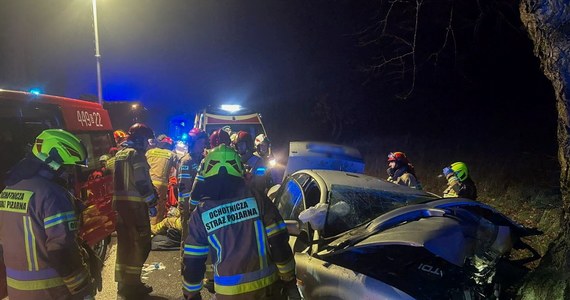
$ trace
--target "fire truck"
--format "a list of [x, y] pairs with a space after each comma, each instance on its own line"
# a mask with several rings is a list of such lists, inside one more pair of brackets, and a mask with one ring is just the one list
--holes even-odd
[[79, 231], [80, 237], [104, 260], [111, 233], [115, 230], [116, 214], [112, 207], [113, 182], [112, 174], [94, 179], [89, 179], [89, 175], [99, 167], [99, 157], [108, 153], [109, 149], [114, 146], [113, 129], [108, 112], [98, 103], [62, 97], [16, 91], [0, 90], [0, 190], [4, 189], [4, 181], [7, 171], [26, 155], [30, 150], [36, 136], [44, 130], [52, 128], [66, 130], [75, 134], [86, 146], [89, 160], [87, 168], [77, 168], [74, 183], [72, 188], [75, 195], [85, 206], [82, 216], [82, 225]]

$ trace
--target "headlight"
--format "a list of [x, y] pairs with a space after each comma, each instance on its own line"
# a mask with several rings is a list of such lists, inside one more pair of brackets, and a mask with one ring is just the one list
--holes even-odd
[[269, 167], [273, 167], [277, 164], [277, 160], [275, 159], [271, 159], [269, 162]]

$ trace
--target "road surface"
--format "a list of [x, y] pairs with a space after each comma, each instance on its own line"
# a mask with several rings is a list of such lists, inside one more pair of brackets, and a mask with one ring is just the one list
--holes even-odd
[[[146, 299], [151, 300], [178, 299], [182, 299], [182, 279], [180, 273], [180, 265], [181, 261], [179, 251], [151, 251], [146, 263], [148, 271], [143, 270], [143, 282], [152, 286], [154, 290]], [[114, 267], [116, 259], [116, 237], [112, 237], [112, 241], [109, 248], [102, 274], [103, 278], [103, 290], [97, 294], [96, 299], [101, 300], [124, 299], [117, 296], [117, 285], [114, 279]], [[202, 292], [203, 299], [214, 299], [205, 289]]]

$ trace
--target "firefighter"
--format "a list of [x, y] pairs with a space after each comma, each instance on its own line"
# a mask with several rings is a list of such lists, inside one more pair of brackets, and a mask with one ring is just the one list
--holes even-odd
[[172, 150], [174, 142], [171, 138], [165, 135], [160, 135], [156, 140], [157, 142], [156, 147], [151, 149], [146, 152], [146, 157], [147, 161], [150, 166], [150, 175], [153, 184], [158, 193], [157, 207], [150, 209], [151, 221], [151, 225], [158, 223], [163, 219], [166, 213], [166, 205], [167, 199], [169, 178], [175, 171], [178, 160], [176, 155]]
[[443, 193], [443, 198], [454, 197], [460, 197], [475, 200], [477, 199], [477, 192], [476, 187], [473, 181], [469, 175], [469, 172], [466, 164], [462, 162], [453, 162], [450, 166], [443, 168], [443, 173], [447, 180], [447, 187]]
[[407, 157], [404, 152], [392, 152], [388, 154], [388, 160], [389, 168], [387, 169], [388, 177], [387, 181], [397, 184], [407, 186], [416, 189], [421, 190], [422, 188], [420, 183], [416, 176], [414, 168]]
[[149, 173], [149, 167], [145, 156], [148, 140], [154, 136], [152, 129], [141, 123], [136, 123], [129, 128], [127, 140], [123, 144], [125, 148], [116, 153], [116, 159], [114, 175], [114, 187], [113, 204], [118, 214], [117, 219], [117, 258], [115, 268], [115, 279], [118, 283], [118, 294], [126, 298], [138, 299], [152, 292], [152, 287], [141, 282], [141, 269], [149, 254], [151, 238], [149, 216], [149, 208], [156, 207], [157, 197]]
[[198, 168], [204, 156], [204, 152], [208, 138], [206, 132], [198, 128], [192, 128], [188, 134], [189, 152], [181, 159], [178, 172], [178, 192], [179, 206], [181, 213], [182, 225], [182, 239], [183, 241], [187, 234], [187, 225], [190, 213], [198, 202], [190, 200], [190, 193], [194, 179], [198, 171]]
[[89, 176], [88, 179], [89, 181], [94, 180], [98, 178], [101, 178], [110, 174], [110, 171], [107, 169], [106, 164], [110, 157], [109, 156], [105, 154], [99, 157], [99, 168], [95, 169]]
[[119, 129], [120, 130], [115, 130], [113, 133], [114, 138], [116, 145], [119, 145], [123, 143], [126, 139], [127, 135], [124, 131]]
[[11, 169], [6, 182], [6, 187], [0, 195], [0, 243], [3, 247], [3, 255], [6, 266], [9, 298], [13, 300], [24, 299], [82, 299], [94, 296], [94, 283], [87, 266], [85, 252], [78, 242], [79, 207], [74, 198], [68, 191], [68, 179], [75, 166], [87, 166], [87, 150], [80, 140], [69, 132], [59, 129], [47, 129], [38, 135], [32, 149], [32, 154], [27, 156]]
[[209, 152], [200, 167], [200, 174], [196, 176], [191, 194], [193, 199], [201, 199], [198, 205], [191, 215], [188, 226], [189, 232], [184, 244], [183, 273], [183, 292], [186, 299], [201, 299], [200, 290], [203, 285], [206, 257], [210, 254], [214, 262], [214, 282], [217, 299], [279, 299], [281, 286], [291, 298], [300, 299], [299, 293], [296, 287], [295, 266], [292, 252], [288, 242], [289, 236], [284, 222], [276, 208], [266, 196], [260, 194], [248, 195], [243, 177], [244, 169], [238, 153], [233, 149], [225, 145], [220, 145]]
[[214, 148], [220, 144], [224, 144], [229, 146], [231, 144], [230, 135], [225, 131], [221, 129], [219, 129], [211, 133], [209, 138], [210, 146], [210, 148]]
[[256, 138], [254, 142], [254, 149], [255, 151], [250, 159], [247, 163], [251, 167], [252, 179], [252, 187], [261, 193], [266, 194], [267, 190], [273, 185], [272, 172], [270, 164], [270, 142], [268, 138], [263, 134], [259, 134]]

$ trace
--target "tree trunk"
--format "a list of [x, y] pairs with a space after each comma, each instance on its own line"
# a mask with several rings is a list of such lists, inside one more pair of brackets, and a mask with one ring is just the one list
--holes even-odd
[[567, 0], [521, 0], [520, 9], [521, 19], [534, 43], [534, 52], [541, 62], [541, 67], [545, 75], [553, 83], [558, 113], [558, 125], [557, 136], [559, 145], [558, 156], [561, 168], [560, 186], [563, 203], [563, 217], [561, 231], [557, 238], [553, 241], [537, 269], [529, 275], [519, 292], [523, 299], [570, 299], [570, 226], [568, 222], [570, 215], [570, 118], [569, 114], [570, 98], [570, 7]]

